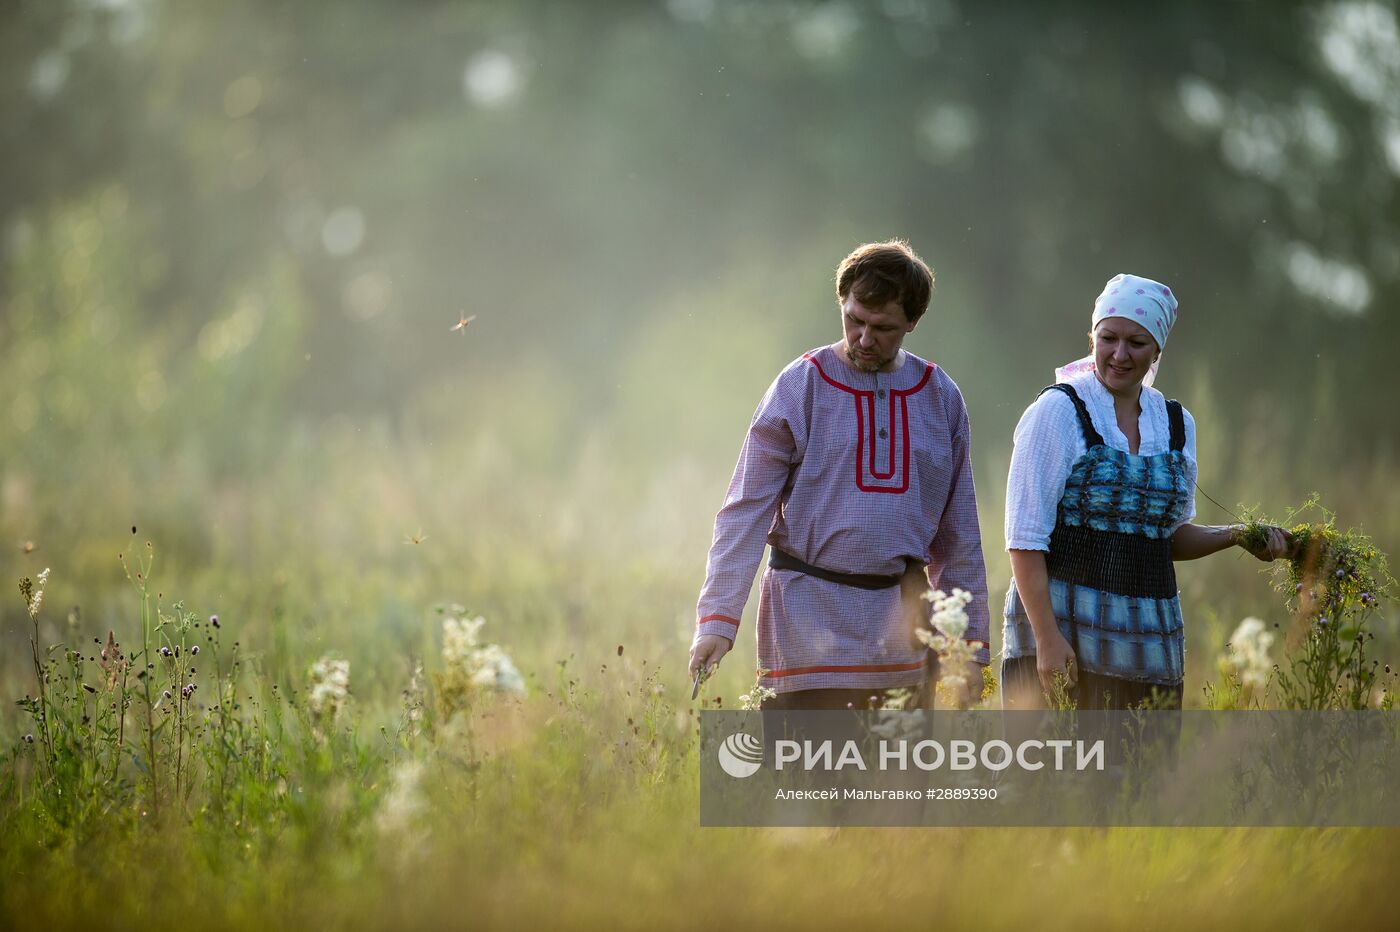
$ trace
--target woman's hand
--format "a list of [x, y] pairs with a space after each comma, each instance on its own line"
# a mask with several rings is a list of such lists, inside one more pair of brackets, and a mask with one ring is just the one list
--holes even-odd
[[1294, 545], [1292, 535], [1281, 527], [1270, 525], [1265, 527], [1266, 533], [1265, 540], [1250, 547], [1242, 538], [1243, 526], [1236, 526], [1236, 544], [1261, 561], [1270, 562], [1291, 555]]
[[1067, 687], [1073, 687], [1077, 682], [1077, 661], [1073, 650], [1068, 641], [1056, 628], [1048, 637], [1042, 638], [1038, 636], [1036, 646], [1037, 671], [1043, 690], [1047, 696], [1054, 695], [1055, 676], [1059, 673], [1067, 677]]

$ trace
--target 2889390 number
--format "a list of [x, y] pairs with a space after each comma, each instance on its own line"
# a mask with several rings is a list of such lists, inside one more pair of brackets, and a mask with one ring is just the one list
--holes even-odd
[[934, 801], [985, 800], [993, 800], [997, 798], [998, 792], [996, 788], [978, 787], [935, 787], [927, 790], [924, 798]]

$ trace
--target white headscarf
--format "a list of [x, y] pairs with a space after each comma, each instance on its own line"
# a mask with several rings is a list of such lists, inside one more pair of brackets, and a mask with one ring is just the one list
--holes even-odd
[[[1160, 351], [1164, 350], [1170, 332], [1177, 318], [1177, 301], [1170, 288], [1156, 281], [1138, 276], [1120, 273], [1109, 280], [1095, 302], [1091, 322], [1091, 331], [1105, 318], [1113, 316], [1123, 317], [1144, 327], [1157, 343], [1159, 354], [1142, 383], [1146, 386], [1152, 386], [1160, 359]], [[1055, 369], [1056, 382], [1063, 382], [1081, 374], [1094, 371], [1094, 357], [1090, 355]]]

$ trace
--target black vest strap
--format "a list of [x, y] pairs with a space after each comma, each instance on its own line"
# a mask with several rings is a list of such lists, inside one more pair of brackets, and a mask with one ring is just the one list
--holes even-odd
[[1183, 410], [1179, 402], [1175, 400], [1167, 400], [1166, 405], [1170, 428], [1170, 450], [1175, 451], [1183, 451], [1185, 444], [1185, 434]]
[[1074, 404], [1087, 449], [1104, 444], [1104, 440], [1095, 428], [1090, 415], [1083, 401], [1073, 387], [1065, 383], [1059, 383], [1043, 388], [1040, 394], [1053, 390], [1060, 390], [1069, 397]]

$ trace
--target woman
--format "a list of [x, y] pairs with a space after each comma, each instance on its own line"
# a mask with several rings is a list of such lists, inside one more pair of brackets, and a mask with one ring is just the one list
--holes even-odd
[[[1183, 627], [1173, 561], [1195, 559], [1242, 544], [1240, 526], [1194, 525], [1195, 423], [1186, 410], [1150, 387], [1178, 309], [1170, 288], [1150, 279], [1121, 274], [1110, 280], [1094, 305], [1090, 335], [1091, 355], [1056, 371], [1057, 383], [1041, 392], [1017, 425], [1008, 483], [1006, 533], [1013, 573], [1004, 616], [1003, 705], [1007, 708], [1037, 708], [1062, 687], [1081, 709], [1126, 709], [1151, 699], [1156, 708], [1181, 708], [1183, 673]], [[1250, 552], [1265, 562], [1285, 555], [1290, 543], [1283, 529], [1270, 527], [1267, 546]]]

